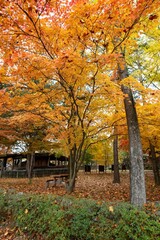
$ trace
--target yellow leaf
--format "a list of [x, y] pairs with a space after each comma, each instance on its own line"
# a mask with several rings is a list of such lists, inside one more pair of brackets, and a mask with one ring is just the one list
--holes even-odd
[[112, 214], [114, 210], [113, 206], [109, 206], [109, 212], [112, 212]]
[[28, 214], [28, 209], [25, 209], [25, 214]]

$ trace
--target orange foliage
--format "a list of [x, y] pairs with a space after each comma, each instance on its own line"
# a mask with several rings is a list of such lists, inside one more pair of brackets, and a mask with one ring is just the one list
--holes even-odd
[[[15, 113], [8, 122], [9, 129], [21, 129], [21, 138], [27, 129], [32, 132], [37, 128], [41, 127], [46, 124], [44, 138], [48, 140], [59, 139], [67, 147], [66, 151], [73, 148], [74, 144], [80, 149], [85, 145], [90, 144], [99, 133], [106, 134], [104, 130], [108, 129], [109, 134], [112, 134], [112, 127], [117, 120], [123, 115], [122, 108], [123, 97], [118, 82], [113, 82], [110, 76], [117, 65], [117, 61], [122, 65], [121, 56], [118, 52], [120, 47], [127, 47], [136, 43], [129, 37], [133, 35], [137, 38], [139, 29], [144, 29], [140, 21], [148, 15], [150, 20], [155, 20], [158, 16], [152, 13], [157, 6], [158, 1], [148, 0], [140, 0], [136, 2], [125, 0], [99, 0], [95, 1], [79, 0], [42, 0], [38, 1], [30, 0], [22, 1], [24, 0], [0, 1], [1, 8], [0, 12], [1, 32], [0, 44], [2, 52], [1, 56], [3, 69], [0, 73], [2, 77], [2, 84], [7, 87], [6, 93], [2, 88], [0, 96], [4, 95], [4, 99], [5, 105], [0, 105], [1, 111]], [[115, 115], [117, 107], [121, 112]]]

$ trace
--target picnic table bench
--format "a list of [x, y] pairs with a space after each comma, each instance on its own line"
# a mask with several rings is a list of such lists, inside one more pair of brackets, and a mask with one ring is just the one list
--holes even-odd
[[55, 188], [56, 186], [63, 183], [66, 184], [68, 180], [69, 176], [69, 174], [56, 174], [58, 175], [53, 175], [49, 176], [52, 177], [46, 181], [46, 188], [48, 188], [51, 183], [52, 183]]

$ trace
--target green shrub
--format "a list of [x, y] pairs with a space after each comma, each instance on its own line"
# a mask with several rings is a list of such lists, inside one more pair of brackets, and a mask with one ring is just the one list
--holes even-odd
[[70, 197], [58, 197], [49, 195], [47, 196], [38, 195], [12, 194], [9, 193], [5, 194], [1, 192], [0, 195], [0, 212], [7, 212], [12, 213], [16, 226], [22, 231], [28, 235], [29, 239], [62, 240], [130, 240], [140, 240], [160, 240], [160, 227], [159, 216], [150, 211], [140, 210], [128, 204], [122, 203], [112, 204], [106, 203], [100, 204], [93, 200], [85, 199], [77, 199]]
[[78, 201], [74, 201], [67, 209], [65, 206], [65, 217], [67, 224], [68, 230], [68, 235], [69, 239], [76, 239], [89, 240], [93, 239], [91, 235], [89, 233], [91, 228], [94, 221], [96, 221], [97, 212], [98, 212], [100, 207], [96, 204], [96, 202], [91, 200], [89, 201], [85, 199], [79, 199]]
[[47, 199], [47, 197], [39, 196], [31, 196], [29, 197], [19, 196], [17, 200], [15, 201], [14, 216], [16, 220], [16, 224], [21, 230], [30, 234], [30, 235], [34, 235], [35, 239], [38, 239], [39, 234], [40, 235], [44, 237], [44, 239], [55, 239], [61, 240], [66, 239], [63, 237], [64, 233], [63, 234], [64, 226], [64, 211], [60, 209], [60, 206], [56, 203], [54, 199]]
[[141, 211], [134, 207], [128, 204], [129, 205], [122, 205], [115, 208], [115, 220], [117, 221], [114, 221], [116, 226], [113, 230], [113, 234], [116, 240], [123, 240], [125, 239], [128, 240], [140, 240], [138, 239], [145, 240], [153, 240], [160, 239], [160, 223], [158, 219], [158, 215], [157, 217], [151, 214], [147, 214], [145, 211]]

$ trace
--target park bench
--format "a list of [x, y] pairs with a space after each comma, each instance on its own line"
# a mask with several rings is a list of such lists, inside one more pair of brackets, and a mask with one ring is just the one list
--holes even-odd
[[51, 175], [51, 179], [48, 179], [46, 182], [46, 188], [48, 188], [51, 184], [54, 188], [55, 187], [59, 185], [66, 185], [67, 181], [68, 183], [69, 174], [58, 174], [56, 175]]

